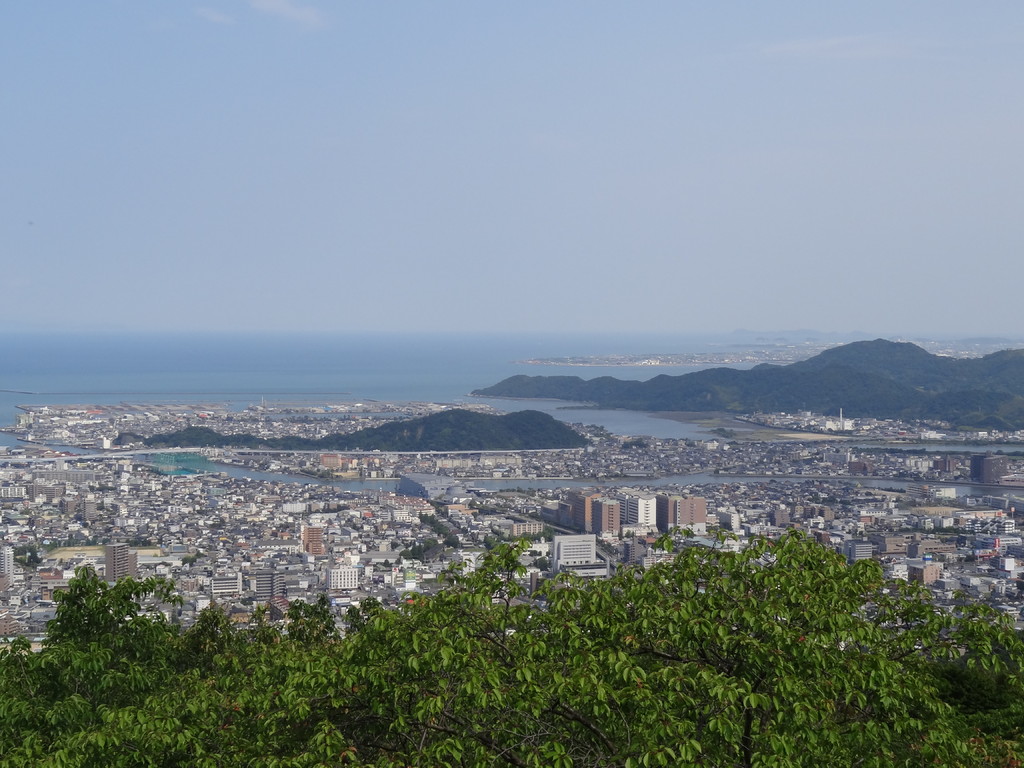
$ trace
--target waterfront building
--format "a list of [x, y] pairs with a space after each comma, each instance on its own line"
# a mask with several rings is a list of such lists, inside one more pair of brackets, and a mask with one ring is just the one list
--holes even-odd
[[427, 499], [433, 499], [444, 495], [453, 482], [452, 477], [426, 473], [408, 473], [401, 475], [397, 492], [404, 495]]
[[972, 455], [970, 465], [972, 482], [987, 484], [997, 484], [1001, 478], [1008, 474], [1008, 457], [985, 454], [985, 455]]

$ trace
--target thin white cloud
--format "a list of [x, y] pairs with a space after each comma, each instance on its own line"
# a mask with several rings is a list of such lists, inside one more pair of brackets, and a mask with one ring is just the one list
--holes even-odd
[[914, 57], [919, 52], [917, 46], [908, 42], [874, 36], [841, 36], [835, 37], [805, 39], [782, 42], [764, 47], [761, 52], [769, 57], [784, 58], [867, 60], [897, 59]]
[[196, 14], [207, 21], [218, 24], [230, 25], [235, 23], [235, 19], [224, 13], [215, 9], [207, 7], [200, 7], [196, 9]]
[[311, 6], [299, 4], [293, 0], [248, 0], [249, 4], [253, 9], [266, 14], [275, 16], [311, 27], [317, 27], [323, 25], [323, 18], [319, 10]]

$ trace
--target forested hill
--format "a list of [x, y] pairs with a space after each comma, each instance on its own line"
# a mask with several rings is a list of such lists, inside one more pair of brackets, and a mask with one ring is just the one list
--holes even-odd
[[[281, 450], [469, 451], [476, 450], [520, 450], [580, 447], [586, 445], [586, 439], [566, 425], [545, 413], [529, 410], [499, 416], [454, 409], [420, 418], [390, 423], [349, 434], [332, 434], [316, 440], [296, 437], [263, 438], [248, 434], [224, 435], [203, 427], [192, 427], [172, 433], [159, 434], [143, 440], [150, 447], [218, 447], [261, 448]], [[119, 441], [124, 442], [138, 436], [121, 435]]]
[[656, 411], [690, 411], [773, 412], [806, 410], [834, 414], [841, 408], [847, 416], [943, 420], [957, 426], [993, 429], [1024, 429], [1024, 350], [1006, 350], [975, 359], [956, 359], [933, 355], [914, 344], [877, 340], [852, 343], [831, 349], [807, 360], [784, 366], [762, 364], [750, 370], [716, 368], [678, 376], [659, 375], [645, 382], [603, 377], [587, 380], [572, 376], [515, 376], [473, 393], [480, 396], [559, 399], [592, 403], [601, 407]]

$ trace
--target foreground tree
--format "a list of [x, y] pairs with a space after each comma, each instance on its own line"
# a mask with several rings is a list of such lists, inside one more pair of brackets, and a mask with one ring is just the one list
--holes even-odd
[[836, 554], [793, 534], [777, 542], [762, 539], [740, 554], [696, 548], [645, 572], [627, 569], [605, 582], [557, 584], [547, 590], [545, 610], [513, 604], [515, 551], [496, 555], [487, 570], [402, 614], [379, 614], [351, 646], [349, 689], [359, 693], [359, 709], [376, 715], [375, 757], [387, 756], [397, 764], [434, 765], [599, 766], [612, 765], [815, 766], [973, 765], [1012, 751], [972, 729], [962, 713], [938, 696], [946, 668], [967, 653], [966, 666], [1001, 673], [1003, 684], [1019, 694], [1021, 645], [1007, 623], [981, 606], [964, 605], [954, 614], [935, 608], [924, 592], [908, 584], [887, 584], [875, 562], [848, 567]]
[[[525, 599], [517, 580], [521, 547], [498, 547], [476, 574], [454, 575], [447, 591], [389, 612], [369, 603], [351, 614], [349, 637], [338, 639], [325, 603], [295, 608], [289, 633], [260, 622], [237, 630], [216, 609], [206, 612], [183, 634], [148, 613], [116, 609], [128, 593], [74, 587], [64, 601], [46, 648], [36, 655], [19, 646], [0, 654], [0, 765], [221, 766], [686, 766], [1011, 766], [1021, 723], [1021, 644], [1006, 621], [983, 607], [966, 604], [954, 612], [939, 610], [913, 585], [886, 583], [874, 562], [848, 567], [838, 556], [805, 538], [793, 534], [778, 541], [759, 540], [741, 554], [697, 547], [646, 571], [624, 569], [607, 582], [551, 582], [537, 602]], [[151, 581], [133, 589], [137, 599], [163, 585]], [[118, 659], [80, 652], [116, 647]]]

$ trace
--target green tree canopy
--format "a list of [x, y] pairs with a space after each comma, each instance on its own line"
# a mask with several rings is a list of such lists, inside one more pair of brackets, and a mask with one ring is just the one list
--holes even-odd
[[528, 600], [519, 582], [519, 556], [528, 544], [498, 546], [474, 574], [451, 573], [447, 590], [388, 612], [370, 601], [349, 613], [347, 637], [338, 637], [328, 605], [321, 601], [290, 610], [291, 629], [280, 631], [262, 619], [236, 629], [217, 608], [209, 609], [184, 633], [148, 612], [125, 605], [158, 597], [165, 584], [153, 581], [102, 588], [92, 578], [68, 591], [43, 651], [32, 654], [23, 643], [0, 652], [0, 766], [443, 766], [809, 766], [1011, 766], [1022, 719], [1019, 640], [1007, 622], [985, 607], [966, 603], [954, 611], [939, 610], [915, 585], [887, 583], [872, 561], [848, 566], [836, 554], [797, 534], [775, 541], [757, 540], [741, 554], [696, 547], [645, 571], [625, 568], [606, 581], [559, 580], [543, 586], [540, 601]]

